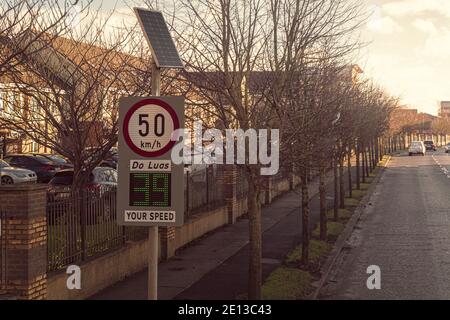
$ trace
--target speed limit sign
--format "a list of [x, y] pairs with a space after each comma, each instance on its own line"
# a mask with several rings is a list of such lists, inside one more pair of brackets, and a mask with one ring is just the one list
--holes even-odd
[[184, 127], [184, 97], [155, 97], [143, 98], [129, 97], [121, 99], [119, 106], [119, 121], [120, 125], [119, 138], [119, 160], [118, 169], [119, 173], [117, 201], [117, 213], [118, 223], [122, 225], [157, 226], [179, 226], [183, 224], [184, 208], [184, 172], [183, 165], [175, 165], [171, 160], [171, 150], [178, 141], [178, 137], [174, 136], [176, 130]]
[[137, 154], [145, 157], [152, 158], [160, 156], [164, 154], [172, 148], [175, 142], [171, 140], [173, 132], [180, 128], [179, 118], [176, 112], [172, 106], [160, 99], [145, 99], [132, 106], [127, 112], [124, 119], [123, 135], [128, 147]]

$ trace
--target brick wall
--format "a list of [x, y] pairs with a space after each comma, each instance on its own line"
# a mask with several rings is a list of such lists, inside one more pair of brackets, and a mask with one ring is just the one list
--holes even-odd
[[6, 220], [2, 222], [7, 233], [2, 235], [6, 248], [7, 278], [6, 289], [8, 293], [13, 295], [20, 299], [45, 299], [47, 294], [46, 270], [47, 266], [47, 232], [46, 209], [46, 186], [36, 185], [13, 185], [9, 186], [0, 186], [0, 211], [6, 213]]

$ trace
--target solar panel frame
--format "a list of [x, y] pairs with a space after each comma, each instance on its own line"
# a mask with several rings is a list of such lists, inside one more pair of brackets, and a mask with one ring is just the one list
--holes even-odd
[[171, 36], [167, 25], [161, 11], [152, 10], [141, 8], [133, 8], [149, 45], [153, 58], [158, 68], [184, 68], [184, 65], [180, 57], [172, 37]]

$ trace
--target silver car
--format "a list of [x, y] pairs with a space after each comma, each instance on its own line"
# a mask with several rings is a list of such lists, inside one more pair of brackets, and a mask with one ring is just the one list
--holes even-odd
[[424, 142], [422, 141], [413, 141], [409, 147], [408, 152], [410, 157], [411, 156], [414, 154], [420, 154], [423, 156], [424, 156], [426, 152], [426, 148]]
[[450, 153], [450, 143], [448, 143], [445, 147], [445, 151], [446, 153]]
[[37, 177], [36, 173], [30, 170], [19, 168], [14, 167], [10, 166], [6, 161], [0, 160], [0, 168], [1, 184], [7, 184], [30, 183], [37, 183]]

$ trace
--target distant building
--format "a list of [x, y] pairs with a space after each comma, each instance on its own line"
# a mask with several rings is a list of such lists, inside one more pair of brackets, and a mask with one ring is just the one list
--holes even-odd
[[439, 116], [441, 117], [450, 118], [450, 101], [441, 101], [440, 103]]
[[360, 66], [356, 64], [352, 64], [344, 67], [342, 71], [344, 78], [347, 81], [349, 81], [354, 84], [358, 83], [362, 74], [364, 73]]

